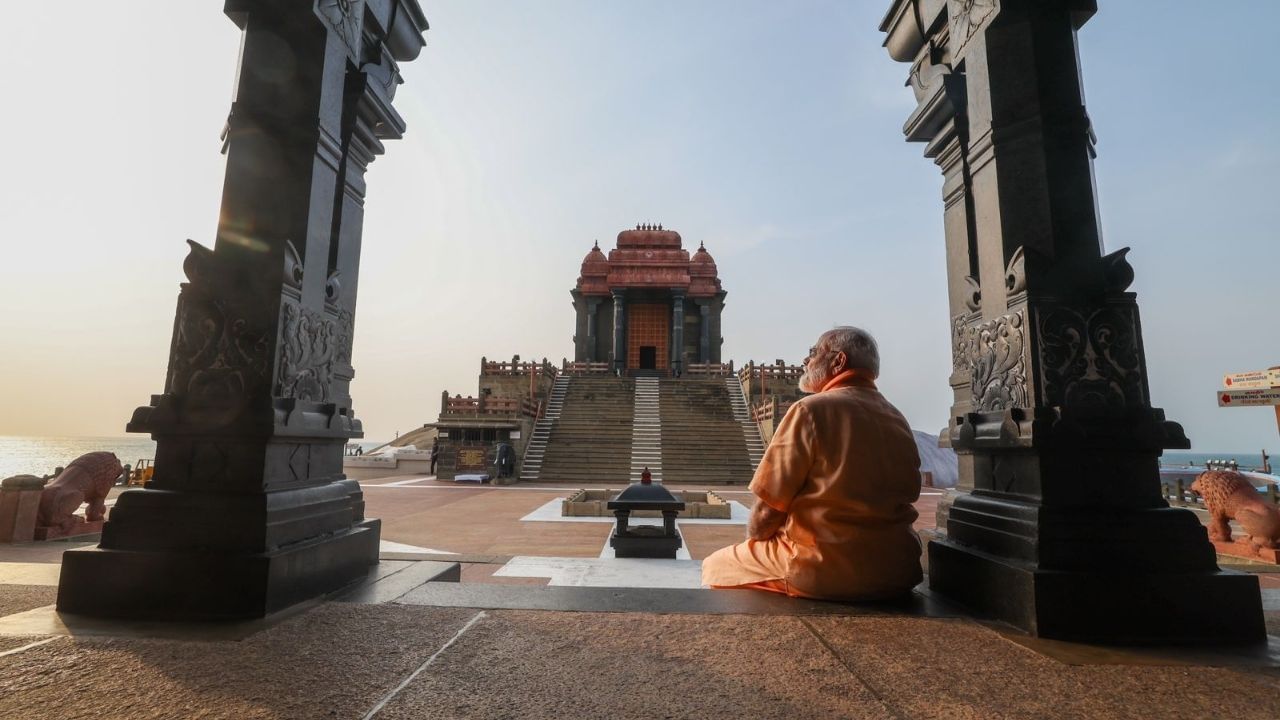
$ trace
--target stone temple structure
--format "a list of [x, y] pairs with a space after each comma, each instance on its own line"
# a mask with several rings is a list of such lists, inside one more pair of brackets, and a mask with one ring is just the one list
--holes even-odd
[[574, 342], [576, 362], [605, 363], [618, 374], [679, 376], [692, 364], [721, 363], [721, 316], [725, 298], [714, 259], [702, 245], [692, 256], [683, 247], [680, 233], [648, 224], [618, 233], [617, 246], [606, 255], [597, 244], [585, 257], [576, 286], [571, 292], [576, 313]]

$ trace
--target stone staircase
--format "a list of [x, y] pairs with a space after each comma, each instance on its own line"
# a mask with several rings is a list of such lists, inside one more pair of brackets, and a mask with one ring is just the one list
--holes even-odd
[[660, 401], [660, 380], [653, 377], [637, 377], [635, 381], [635, 394], [632, 427], [631, 466], [630, 482], [639, 482], [644, 468], [649, 468], [652, 481], [661, 482], [663, 478], [662, 469], [662, 455]]
[[[557, 378], [557, 386], [563, 380], [566, 384], [555, 421], [547, 426], [548, 430], [535, 477], [522, 475], [522, 479], [535, 479], [541, 483], [562, 483], [584, 486], [606, 483], [624, 483], [630, 481], [632, 466], [632, 444], [636, 381], [612, 377], [577, 376], [569, 383], [567, 377]], [[531, 445], [537, 437], [531, 437]]]
[[727, 377], [724, 381], [728, 391], [734, 417], [741, 426], [749, 457], [752, 471], [759, 466], [765, 447], [760, 431], [759, 426], [752, 417], [742, 389], [741, 382], [735, 377]]
[[[721, 379], [665, 379], [660, 382], [661, 440], [663, 477], [666, 483], [724, 483], [747, 484], [752, 477], [754, 466], [741, 419], [732, 402], [729, 382]], [[744, 401], [742, 415], [746, 413]]]
[[564, 403], [570, 380], [569, 375], [560, 375], [554, 381], [543, 417], [537, 420], [530, 436], [521, 465], [520, 480], [539, 480], [541, 469], [547, 444], [552, 429], [559, 417]]

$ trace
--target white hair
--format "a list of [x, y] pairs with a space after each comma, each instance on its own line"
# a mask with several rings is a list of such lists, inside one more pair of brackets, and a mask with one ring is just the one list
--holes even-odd
[[828, 351], [845, 353], [848, 367], [868, 370], [877, 378], [880, 370], [880, 360], [876, 341], [867, 331], [851, 326], [839, 326], [824, 334]]

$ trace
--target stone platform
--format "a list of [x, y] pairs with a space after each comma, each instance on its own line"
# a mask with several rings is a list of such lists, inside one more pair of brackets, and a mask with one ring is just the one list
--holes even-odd
[[[573, 577], [582, 564], [599, 564], [610, 523], [521, 521], [566, 491], [519, 484], [510, 488], [458, 487], [421, 478], [403, 478], [364, 488], [372, 516], [385, 520], [382, 561], [359, 587], [253, 622], [194, 624], [96, 621], [53, 612], [60, 554], [80, 543], [33, 543], [0, 549], [0, 717], [133, 718], [477, 718], [530, 717], [991, 718], [1133, 717], [1258, 719], [1280, 717], [1280, 638], [1254, 648], [1112, 648], [1038, 640], [997, 624], [976, 621], [920, 588], [909, 602], [893, 605], [851, 605], [791, 599], [766, 593], [679, 588], [566, 586], [553, 578], [500, 575], [517, 557], [537, 558]], [[693, 554], [687, 562], [694, 565], [716, 547], [742, 537], [742, 525], [701, 522], [681, 526]], [[1268, 565], [1233, 566], [1260, 574], [1271, 635], [1280, 634], [1280, 583]], [[922, 527], [932, 518], [932, 495], [921, 501]], [[750, 503], [746, 495], [727, 494], [726, 499]]]

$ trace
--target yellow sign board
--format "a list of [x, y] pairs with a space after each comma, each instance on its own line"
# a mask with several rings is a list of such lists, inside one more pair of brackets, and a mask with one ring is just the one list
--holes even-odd
[[1223, 384], [1226, 389], [1252, 389], [1280, 387], [1280, 367], [1273, 367], [1265, 370], [1228, 374], [1224, 376]]

